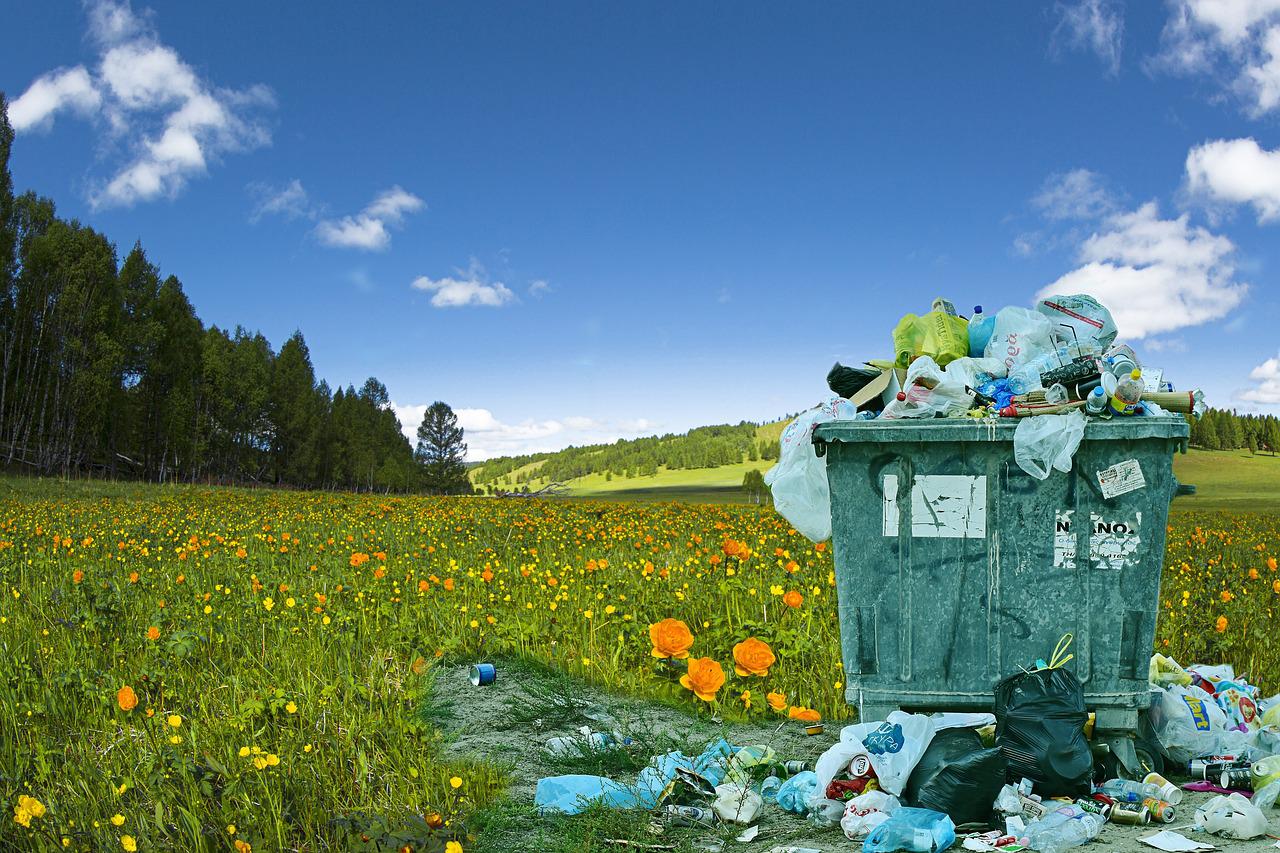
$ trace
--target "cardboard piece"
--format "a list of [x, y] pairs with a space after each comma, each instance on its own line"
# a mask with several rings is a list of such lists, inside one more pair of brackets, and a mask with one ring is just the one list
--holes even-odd
[[[849, 400], [860, 410], [881, 408], [894, 398], [905, 382], [906, 376], [906, 371], [902, 369], [881, 368], [880, 375], [861, 388]], [[868, 405], [878, 400], [878, 404]], [[869, 366], [878, 366], [869, 362]]]

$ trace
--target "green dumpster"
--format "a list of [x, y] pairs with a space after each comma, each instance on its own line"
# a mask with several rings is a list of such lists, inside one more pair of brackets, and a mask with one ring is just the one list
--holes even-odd
[[1101, 729], [1132, 732], [1149, 701], [1148, 670], [1156, 623], [1169, 503], [1179, 488], [1172, 471], [1172, 454], [1186, 446], [1190, 428], [1180, 416], [1089, 421], [1070, 473], [1054, 472], [1042, 482], [1023, 472], [1013, 459], [1014, 420], [835, 421], [819, 425], [812, 436], [817, 454], [825, 457], [830, 489], [838, 605], [847, 699], [865, 720], [882, 719], [892, 709], [991, 710], [995, 681], [1050, 654], [1064, 633], [1074, 635], [1072, 667]]

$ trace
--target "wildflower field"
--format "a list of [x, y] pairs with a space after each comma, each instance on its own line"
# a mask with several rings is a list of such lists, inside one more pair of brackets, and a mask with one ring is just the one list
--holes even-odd
[[[807, 542], [769, 509], [741, 506], [439, 499], [0, 480], [0, 643], [5, 657], [0, 689], [0, 793], [14, 813], [0, 828], [0, 848], [102, 850], [409, 849], [454, 853], [467, 847], [465, 816], [506, 787], [501, 771], [484, 762], [462, 765], [443, 759], [438, 734], [421, 715], [437, 664], [507, 655], [525, 656], [614, 690], [736, 717], [845, 717], [831, 550]], [[1173, 515], [1157, 645], [1183, 663], [1232, 661], [1271, 691], [1279, 686], [1280, 518], [1218, 513]]]

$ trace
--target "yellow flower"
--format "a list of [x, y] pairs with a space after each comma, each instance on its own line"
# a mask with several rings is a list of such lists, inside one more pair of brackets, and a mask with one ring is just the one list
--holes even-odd
[[463, 846], [458, 842], [454, 841], [450, 841], [446, 843], [445, 853], [463, 853]]
[[236, 826], [233, 824], [229, 824], [226, 828], [227, 834], [234, 836], [236, 832]]
[[272, 610], [274, 606], [274, 600], [270, 597], [264, 598], [262, 603], [265, 609], [268, 611]]
[[250, 756], [250, 750], [248, 746], [242, 746], [239, 750], [238, 755], [243, 758]]
[[122, 814], [116, 813], [110, 820], [113, 825], [119, 827], [125, 823], [125, 818]]
[[461, 787], [464, 781], [458, 776], [454, 776], [450, 778], [449, 783], [453, 789], [457, 789]]
[[273, 753], [270, 753], [266, 756], [265, 761], [268, 766], [276, 766], [281, 762], [277, 755]]
[[291, 700], [286, 703], [285, 707], [286, 713], [293, 714], [297, 712], [297, 707], [296, 703]]
[[46, 813], [46, 807], [36, 798], [26, 795], [20, 795], [18, 798], [18, 805], [32, 816], [38, 818], [43, 817]]
[[752, 698], [751, 691], [748, 689], [742, 692], [739, 698], [746, 709], [750, 709], [752, 706]]
[[177, 714], [170, 714], [167, 718], [167, 723], [170, 727], [177, 728], [181, 726], [182, 722], [182, 717]]
[[122, 847], [126, 853], [136, 853], [138, 847], [135, 839], [129, 835], [125, 835], [120, 837], [120, 842]]

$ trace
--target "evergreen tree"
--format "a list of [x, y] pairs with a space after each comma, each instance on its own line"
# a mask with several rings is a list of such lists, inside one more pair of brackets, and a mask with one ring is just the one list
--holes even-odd
[[1266, 442], [1273, 456], [1275, 456], [1280, 449], [1280, 419], [1272, 417], [1268, 420], [1266, 435]]
[[463, 440], [465, 431], [457, 425], [456, 415], [447, 404], [437, 401], [427, 408], [417, 432], [417, 444], [414, 456], [422, 467], [423, 482], [427, 491], [436, 494], [465, 494], [471, 491], [466, 471], [465, 458], [467, 447]]
[[315, 481], [318, 468], [318, 447], [320, 435], [314, 372], [308, 348], [300, 331], [295, 331], [280, 349], [274, 361], [271, 389], [270, 412], [273, 431], [272, 451], [276, 483], [307, 484]]

